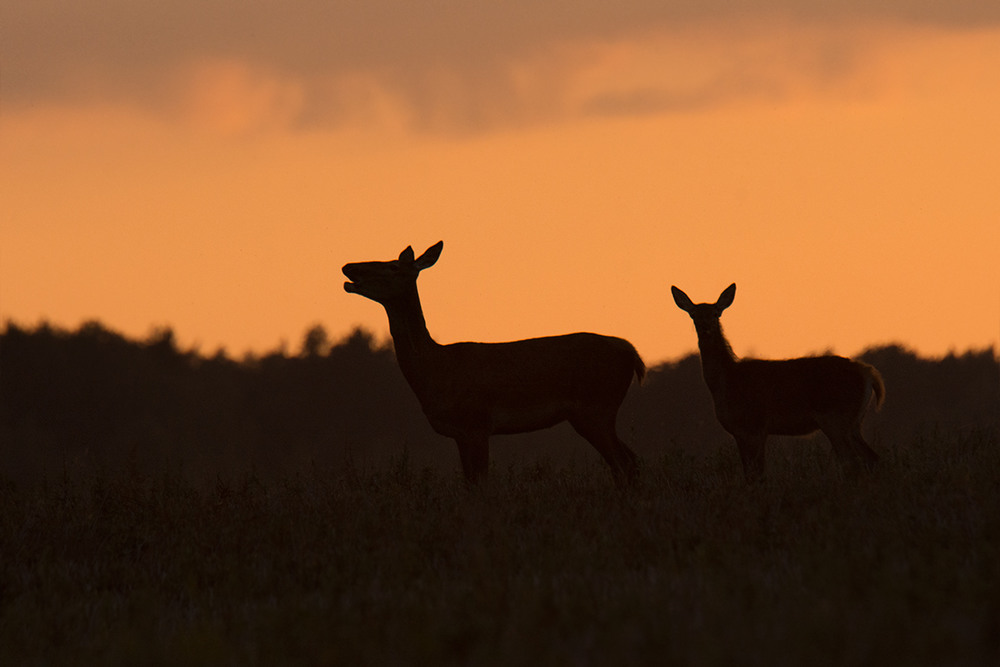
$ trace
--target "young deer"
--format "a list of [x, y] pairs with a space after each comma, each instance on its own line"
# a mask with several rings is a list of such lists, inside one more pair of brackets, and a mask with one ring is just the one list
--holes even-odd
[[718, 421], [737, 441], [746, 481], [755, 481], [763, 476], [765, 465], [765, 443], [768, 435], [804, 435], [820, 430], [828, 437], [839, 462], [844, 466], [862, 464], [871, 468], [879, 458], [862, 436], [861, 423], [874, 394], [877, 410], [884, 400], [885, 388], [879, 372], [868, 364], [833, 355], [782, 360], [737, 359], [724, 335], [719, 320], [723, 312], [734, 301], [736, 285], [731, 284], [714, 304], [694, 304], [686, 294], [676, 287], [671, 287], [675, 303], [693, 318], [698, 338], [704, 378], [712, 395]]
[[438, 241], [417, 259], [409, 246], [395, 260], [351, 263], [342, 268], [349, 281], [343, 286], [347, 292], [358, 294], [382, 304], [387, 314], [398, 363], [435, 432], [455, 439], [466, 479], [473, 484], [485, 480], [488, 468], [488, 440], [491, 435], [529, 432], [567, 421], [604, 456], [618, 484], [631, 482], [637, 474], [636, 455], [616, 436], [616, 415], [634, 376], [642, 380], [646, 367], [633, 346], [623, 339], [584, 333], [500, 343], [465, 342], [441, 345], [434, 341], [427, 330], [416, 283], [419, 272], [437, 263], [444, 244]]

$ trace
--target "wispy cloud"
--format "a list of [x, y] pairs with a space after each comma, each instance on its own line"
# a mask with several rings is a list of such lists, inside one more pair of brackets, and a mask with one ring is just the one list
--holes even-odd
[[[1000, 4], [993, 0], [956, 0], [946, 3], [906, 0], [872, 3], [859, 0], [624, 0], [620, 2], [545, 0], [411, 2], [407, 0], [287, 0], [281, 3], [209, 0], [148, 3], [125, 0], [38, 0], [9, 4], [4, 10], [2, 93], [7, 108], [99, 102], [122, 103], [189, 117], [223, 117], [227, 123], [335, 124], [375, 117], [391, 108], [412, 128], [459, 131], [587, 113], [644, 113], [695, 109], [749, 96], [780, 94], [784, 85], [767, 62], [754, 69], [739, 61], [722, 62], [699, 82], [672, 83], [666, 69], [659, 78], [601, 90], [583, 90], [592, 70], [604, 68], [608, 45], [672, 39], [692, 26], [773, 24], [841, 27], [873, 23], [916, 24], [956, 28], [1000, 25]], [[810, 71], [819, 78], [825, 71], [818, 66]]]

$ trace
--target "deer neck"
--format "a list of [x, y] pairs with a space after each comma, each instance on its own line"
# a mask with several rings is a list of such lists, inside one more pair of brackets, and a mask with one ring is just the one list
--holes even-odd
[[705, 332], [699, 332], [699, 347], [703, 370], [703, 375], [710, 390], [714, 393], [722, 390], [726, 383], [727, 377], [736, 364], [738, 360], [718, 323]]
[[432, 338], [427, 329], [416, 285], [401, 298], [383, 303], [389, 322], [390, 333], [392, 337], [397, 361], [406, 378], [412, 387], [416, 388], [431, 362], [431, 357], [439, 346]]

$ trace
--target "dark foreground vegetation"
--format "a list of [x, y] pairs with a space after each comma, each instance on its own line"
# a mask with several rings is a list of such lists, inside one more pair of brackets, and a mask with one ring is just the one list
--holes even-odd
[[251, 476], [200, 490], [169, 475], [55, 478], [27, 492], [6, 483], [0, 490], [0, 597], [0, 661], [4, 664], [498, 664], [992, 665], [1000, 658], [1000, 457], [996, 437], [918, 440], [873, 474], [855, 480], [840, 480], [817, 450], [776, 456], [769, 481], [748, 489], [729, 461], [665, 455], [649, 466], [638, 489], [617, 493], [600, 465], [570, 471], [546, 465], [500, 472], [483, 491], [469, 493], [455, 475], [415, 470], [403, 460], [379, 469], [348, 469], [332, 475], [295, 476], [267, 484]]
[[618, 492], [596, 454], [567, 429], [495, 440], [492, 480], [472, 493], [461, 482], [455, 446], [430, 432], [387, 350], [361, 331], [333, 346], [319, 328], [309, 332], [300, 351], [238, 361], [179, 350], [168, 330], [136, 343], [92, 323], [75, 332], [6, 326], [0, 344], [0, 665], [12, 664], [880, 664], [991, 665], [1000, 661], [1000, 441], [997, 426], [1000, 379], [992, 350], [926, 361], [896, 346], [869, 350], [863, 357], [881, 369], [889, 391], [886, 408], [871, 418], [871, 440], [883, 460], [873, 473], [843, 478], [823, 440], [775, 440], [763, 484], [744, 485], [734, 445], [715, 423], [696, 356], [658, 367], [627, 399], [619, 429], [645, 461], [639, 486]]

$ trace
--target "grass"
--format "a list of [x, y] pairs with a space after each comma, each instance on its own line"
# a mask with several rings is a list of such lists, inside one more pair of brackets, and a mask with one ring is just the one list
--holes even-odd
[[151, 478], [126, 473], [77, 479], [69, 475], [33, 488], [0, 487], [0, 664], [521, 664], [962, 665], [997, 664], [1000, 652], [1000, 449], [995, 433], [933, 436], [886, 454], [879, 470], [855, 479], [842, 479], [821, 447], [774, 448], [767, 482], [747, 488], [740, 479], [734, 450], [701, 459], [672, 455], [648, 464], [639, 487], [619, 493], [603, 468], [566, 469], [544, 464], [493, 471], [489, 486], [470, 493], [454, 474], [412, 469], [404, 459], [382, 469], [359, 466], [333, 475], [314, 474], [266, 483], [251, 475], [203, 489], [171, 477]]

